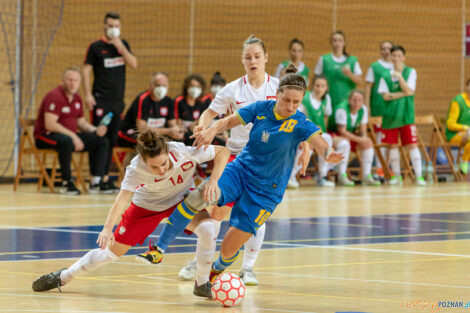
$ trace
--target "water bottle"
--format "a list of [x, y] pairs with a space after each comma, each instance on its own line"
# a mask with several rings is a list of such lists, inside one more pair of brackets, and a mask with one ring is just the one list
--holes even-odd
[[109, 125], [111, 121], [113, 116], [113, 112], [109, 112], [108, 114], [103, 117], [99, 124], [99, 126], [107, 126]]
[[432, 184], [434, 181], [433, 173], [433, 169], [432, 162], [430, 161], [427, 166], [426, 169], [426, 174], [427, 172], [426, 179], [428, 184]]

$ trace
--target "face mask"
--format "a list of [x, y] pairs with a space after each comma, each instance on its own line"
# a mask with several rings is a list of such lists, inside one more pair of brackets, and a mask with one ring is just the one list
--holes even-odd
[[167, 87], [163, 86], [158, 86], [153, 89], [153, 95], [158, 99], [162, 99], [166, 96], [168, 89], [167, 91]]
[[188, 89], [188, 93], [191, 97], [195, 99], [199, 97], [201, 95], [202, 91], [203, 90], [199, 87], [198, 87], [192, 86], [194, 87], [189, 87]]
[[211, 93], [214, 95], [216, 95], [222, 88], [222, 86], [220, 85], [213, 85], [210, 89]]
[[119, 37], [120, 33], [120, 29], [116, 27], [111, 27], [110, 29], [109, 27], [106, 33], [109, 38], [112, 39], [116, 37]]

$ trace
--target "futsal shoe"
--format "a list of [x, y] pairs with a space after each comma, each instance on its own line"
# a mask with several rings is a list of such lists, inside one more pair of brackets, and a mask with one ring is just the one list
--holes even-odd
[[370, 173], [369, 175], [365, 176], [362, 180], [362, 186], [379, 186], [381, 185], [380, 181], [374, 179]]
[[195, 278], [196, 274], [197, 263], [196, 260], [191, 260], [193, 261], [189, 261], [186, 266], [181, 269], [178, 276], [182, 280], [189, 281], [187, 280], [192, 280]]
[[62, 271], [66, 270], [66, 268], [63, 268], [55, 272], [51, 272], [50, 274], [46, 274], [39, 277], [34, 281], [32, 285], [32, 289], [37, 292], [45, 291], [57, 288], [61, 291], [60, 286], [61, 288], [61, 282], [60, 275]]
[[338, 177], [338, 185], [341, 186], [350, 187], [354, 187], [355, 185], [354, 181], [351, 181], [348, 177], [346, 173], [344, 173]]
[[389, 185], [394, 186], [402, 186], [403, 184], [403, 180], [402, 176], [392, 176], [389, 182]]
[[460, 171], [465, 175], [467, 175], [469, 170], [469, 166], [467, 161], [464, 161], [460, 163], [459, 166]]
[[323, 177], [317, 181], [317, 186], [322, 187], [335, 187], [335, 183], [326, 179], [327, 178]]
[[195, 282], [193, 293], [195, 295], [199, 297], [204, 297], [210, 299], [212, 299], [211, 288], [211, 284], [210, 282], [206, 282], [206, 283], [199, 286], [198, 287], [197, 282]]
[[253, 268], [249, 267], [251, 268], [246, 269], [242, 269], [239, 274], [240, 277], [244, 284], [250, 286], [257, 286], [258, 284], [258, 280], [254, 271], [253, 272]]
[[162, 262], [163, 255], [163, 251], [162, 251], [157, 247], [159, 246], [152, 246], [150, 240], [149, 245], [149, 250], [144, 253], [138, 254], [135, 259], [139, 262], [147, 264], [158, 264]]
[[416, 180], [416, 184], [419, 186], [427, 186], [426, 180], [425, 180], [423, 176], [419, 176], [421, 177], [417, 177]]
[[295, 177], [291, 178], [290, 178], [288, 182], [287, 187], [289, 189], [295, 189], [299, 188], [300, 184], [299, 183]]

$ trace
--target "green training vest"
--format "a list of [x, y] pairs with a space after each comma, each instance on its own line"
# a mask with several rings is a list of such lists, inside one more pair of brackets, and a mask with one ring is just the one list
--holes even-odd
[[[410, 96], [406, 96], [396, 100], [388, 101], [384, 101], [384, 105], [382, 127], [385, 129], [389, 129], [398, 128], [407, 125], [414, 124], [415, 120], [415, 110], [414, 95]], [[389, 89], [390, 93], [398, 92], [402, 92], [401, 88], [398, 81], [394, 82], [392, 80], [390, 71], [383, 76], [383, 77]], [[405, 66], [402, 75], [406, 82], [413, 68]]]
[[323, 73], [326, 77], [329, 85], [329, 92], [332, 102], [332, 107], [334, 108], [341, 102], [347, 99], [349, 96], [350, 91], [356, 88], [356, 84], [349, 78], [345, 76], [342, 72], [343, 66], [348, 65], [353, 73], [354, 69], [357, 59], [355, 56], [351, 56], [347, 57], [345, 62], [341, 63], [338, 63], [333, 60], [333, 54], [331, 53], [322, 56], [323, 62]]
[[[465, 125], [470, 126], [470, 108], [466, 103], [463, 94], [458, 94], [451, 102], [455, 101], [458, 103], [459, 107], [459, 116], [457, 120], [457, 123]], [[458, 132], [448, 130], [447, 125], [446, 126], [446, 137], [447, 141], [450, 141]], [[450, 108], [449, 109], [446, 120], [449, 118]]]
[[376, 116], [382, 116], [384, 108], [384, 101], [382, 95], [378, 93], [378, 89], [380, 80], [380, 78], [390, 71], [390, 70], [384, 67], [377, 61], [371, 64], [374, 75], [374, 83], [372, 84], [370, 102], [371, 116], [375, 117]]
[[302, 104], [305, 108], [307, 112], [307, 117], [324, 132], [326, 131], [326, 127], [324, 117], [324, 113], [326, 106], [327, 100], [326, 96], [321, 102], [320, 108], [319, 109], [315, 109], [312, 104], [310, 100], [310, 97], [311, 91], [307, 91], [302, 101]]
[[347, 115], [347, 123], [346, 127], [347, 131], [352, 132], [350, 133], [355, 133], [358, 128], [359, 127], [363, 117], [364, 112], [364, 108], [362, 106], [357, 113], [357, 117], [356, 121], [354, 125], [352, 125], [351, 120], [351, 114], [349, 105], [347, 101], [343, 101], [334, 108], [333, 109], [332, 115], [329, 117], [328, 122], [328, 131], [335, 132], [337, 132], [337, 127], [335, 119], [335, 115], [337, 110], [339, 109], [343, 109], [346, 111]]

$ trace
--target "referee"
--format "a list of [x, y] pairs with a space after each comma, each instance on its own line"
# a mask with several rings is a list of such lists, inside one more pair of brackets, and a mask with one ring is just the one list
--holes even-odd
[[[100, 124], [101, 119], [111, 111], [113, 114], [111, 122], [107, 125], [108, 129], [106, 135], [109, 142], [109, 151], [105, 168], [105, 174], [102, 184], [105, 184], [106, 189], [111, 189], [118, 190], [109, 179], [108, 173], [112, 155], [112, 150], [116, 143], [118, 130], [120, 125], [120, 116], [125, 106], [124, 101], [126, 63], [133, 69], [137, 68], [137, 59], [132, 53], [129, 45], [126, 40], [120, 38], [120, 31], [121, 27], [119, 14], [114, 12], [107, 12], [104, 18], [104, 30], [105, 36], [100, 39], [95, 41], [90, 44], [86, 53], [83, 70], [83, 75], [85, 94], [85, 103], [87, 107], [91, 112], [91, 121], [95, 126]], [[91, 84], [90, 74], [93, 69], [94, 80], [92, 89], [90, 88]], [[99, 188], [99, 184], [92, 184], [91, 189], [95, 189]]]

